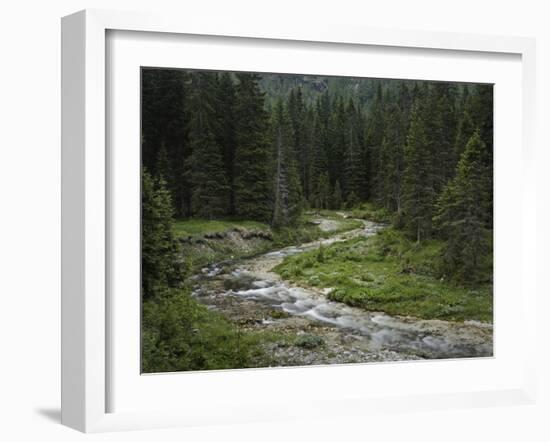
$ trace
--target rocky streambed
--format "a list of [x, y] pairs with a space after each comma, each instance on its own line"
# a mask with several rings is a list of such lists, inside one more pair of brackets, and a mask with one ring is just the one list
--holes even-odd
[[[473, 322], [460, 323], [437, 320], [424, 320], [416, 318], [390, 316], [382, 312], [370, 312], [326, 299], [326, 292], [309, 287], [298, 287], [282, 279], [271, 270], [288, 256], [359, 236], [371, 236], [384, 226], [363, 220], [363, 227], [333, 236], [327, 239], [285, 248], [244, 260], [211, 265], [195, 276], [196, 284], [193, 294], [202, 303], [220, 312], [246, 330], [271, 331], [290, 339], [274, 342], [267, 340], [264, 346], [271, 358], [271, 365], [283, 366], [385, 361], [391, 361], [492, 356], [492, 339], [492, 325]], [[319, 219], [319, 227], [326, 231], [336, 230], [338, 226], [331, 220]]]

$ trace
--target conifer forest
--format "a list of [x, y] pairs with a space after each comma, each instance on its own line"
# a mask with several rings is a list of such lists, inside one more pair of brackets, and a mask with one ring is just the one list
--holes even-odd
[[171, 69], [141, 68], [142, 307], [142, 372], [153, 372], [312, 365], [493, 356], [493, 86], [489, 84]]

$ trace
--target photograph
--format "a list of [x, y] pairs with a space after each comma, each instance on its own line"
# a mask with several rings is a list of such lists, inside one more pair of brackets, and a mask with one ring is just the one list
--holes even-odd
[[287, 367], [493, 357], [493, 84], [422, 80], [161, 68], [141, 66], [141, 372], [147, 373]]

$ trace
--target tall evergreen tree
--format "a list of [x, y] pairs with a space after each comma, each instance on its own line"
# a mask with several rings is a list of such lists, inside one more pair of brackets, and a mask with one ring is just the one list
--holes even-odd
[[426, 128], [426, 123], [424, 115], [424, 108], [417, 99], [412, 111], [410, 127], [407, 139], [407, 143], [404, 153], [405, 166], [403, 180], [403, 203], [405, 214], [406, 225], [409, 230], [416, 238], [419, 243], [422, 238], [431, 236], [432, 227], [432, 215], [436, 196], [433, 183], [433, 153], [429, 150], [430, 145]]
[[[175, 210], [176, 216], [188, 216], [190, 209], [190, 186], [185, 173], [186, 167], [186, 159], [190, 154], [188, 141], [189, 115], [187, 105], [189, 89], [189, 73], [181, 70], [167, 69], [142, 69], [142, 138], [142, 164], [155, 176], [162, 174], [167, 183], [167, 187], [171, 192]], [[157, 171], [157, 166], [161, 164], [158, 151], [161, 147], [166, 150], [166, 157], [170, 163], [169, 172], [163, 171]]]
[[315, 200], [313, 205], [319, 209], [328, 209], [330, 206], [330, 196], [331, 191], [328, 173], [325, 172], [320, 175], [314, 195]]
[[430, 102], [429, 107], [433, 110], [433, 114], [426, 116], [430, 118], [429, 130], [430, 141], [433, 145], [434, 159], [436, 161], [437, 171], [435, 178], [435, 188], [438, 194], [454, 174], [457, 160], [454, 148], [454, 143], [456, 136], [456, 121], [455, 108], [456, 94], [455, 89], [451, 83], [443, 82], [439, 82], [434, 84], [430, 94]]
[[343, 185], [343, 192], [346, 198], [353, 193], [358, 198], [362, 195], [367, 185], [366, 178], [366, 171], [363, 167], [362, 154], [362, 134], [361, 115], [358, 109], [357, 110], [351, 98], [346, 109], [346, 123], [342, 140], [345, 144], [344, 146], [343, 173], [341, 177]]
[[[463, 103], [455, 140], [455, 156], [460, 157], [466, 146], [469, 140], [476, 130], [479, 131], [479, 135], [484, 144], [483, 161], [487, 169], [489, 180], [487, 183], [488, 189], [492, 195], [493, 181], [493, 85], [476, 85], [470, 93], [466, 87], [462, 101]], [[493, 220], [493, 206], [492, 201], [487, 205], [485, 218], [487, 227], [491, 227]]]
[[486, 206], [492, 198], [488, 191], [487, 183], [490, 179], [487, 172], [484, 155], [486, 148], [480, 136], [479, 131], [475, 131], [469, 140], [457, 166], [456, 176], [447, 186], [439, 198], [434, 223], [442, 231], [443, 237], [447, 240], [443, 256], [446, 268], [459, 282], [477, 282], [480, 272], [480, 266], [482, 258], [487, 252], [490, 243], [488, 233], [485, 227]]
[[295, 223], [300, 213], [302, 201], [301, 187], [296, 165], [295, 154], [291, 132], [291, 123], [281, 100], [275, 106], [272, 125], [273, 129], [274, 178], [273, 188], [274, 186], [274, 207], [273, 212], [272, 225], [276, 227], [287, 226]]
[[230, 73], [224, 72], [219, 76], [217, 83], [215, 115], [216, 113], [217, 127], [216, 139], [221, 149], [222, 153], [227, 184], [229, 187], [229, 195], [228, 211], [230, 215], [235, 215], [235, 202], [234, 189], [235, 167], [236, 133], [236, 123], [234, 114], [236, 102], [236, 93], [232, 78]]
[[229, 187], [227, 184], [221, 149], [214, 134], [217, 129], [214, 110], [215, 78], [213, 73], [205, 72], [195, 72], [193, 76], [193, 92], [190, 98], [190, 107], [193, 111], [193, 117], [191, 121], [189, 134], [192, 153], [189, 159], [189, 180], [192, 186], [191, 208], [194, 215], [212, 219], [227, 212]]
[[290, 93], [287, 105], [287, 109], [292, 135], [292, 145], [297, 162], [297, 166], [300, 180], [306, 199], [309, 195], [309, 168], [310, 154], [307, 141], [307, 127], [306, 122], [307, 112], [304, 101], [301, 86], [296, 89], [292, 89]]
[[385, 108], [384, 98], [381, 83], [378, 81], [375, 95], [368, 117], [368, 123], [366, 137], [366, 143], [365, 162], [368, 168], [368, 178], [369, 198], [376, 201], [380, 201], [381, 197], [381, 185], [383, 176], [381, 164], [381, 149], [384, 136], [385, 124], [384, 120]]
[[330, 204], [330, 208], [333, 210], [340, 210], [342, 207], [342, 202], [343, 200], [342, 193], [338, 179], [335, 184], [334, 189], [332, 193]]
[[334, 100], [332, 116], [330, 124], [330, 136], [327, 154], [328, 164], [327, 164], [329, 184], [333, 183], [338, 179], [340, 181], [345, 195], [346, 187], [344, 175], [344, 164], [345, 151], [348, 147], [349, 129], [346, 107], [341, 96]]
[[143, 299], [150, 299], [155, 297], [167, 287], [176, 287], [182, 276], [182, 265], [179, 258], [179, 247], [173, 235], [173, 212], [170, 192], [166, 189], [164, 180], [160, 178], [155, 181], [146, 169], [142, 166], [141, 177], [141, 198], [142, 240], [141, 244], [142, 274], [142, 293]]
[[317, 202], [317, 192], [319, 189], [319, 182], [322, 174], [328, 173], [328, 166], [329, 162], [328, 155], [330, 151], [331, 135], [332, 128], [331, 123], [331, 114], [330, 99], [326, 92], [316, 101], [313, 123], [314, 131], [313, 129], [310, 172], [310, 180], [309, 189], [310, 187], [309, 201], [311, 205], [316, 206]]
[[156, 176], [163, 179], [166, 183], [167, 182], [173, 183], [173, 178], [171, 162], [167, 151], [165, 143], [163, 142], [158, 150], [155, 172]]
[[269, 148], [270, 144], [269, 135], [268, 116], [264, 108], [264, 95], [258, 85], [260, 78], [258, 74], [239, 73], [235, 108], [236, 126], [235, 183], [235, 208], [236, 214], [244, 218], [262, 221], [269, 221], [271, 217], [270, 196], [271, 183], [268, 174]]

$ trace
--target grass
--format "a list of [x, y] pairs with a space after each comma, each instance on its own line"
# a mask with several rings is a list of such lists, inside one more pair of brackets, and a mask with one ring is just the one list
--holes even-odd
[[175, 221], [174, 229], [175, 235], [179, 238], [193, 236], [203, 236], [206, 234], [222, 232], [237, 228], [265, 230], [269, 230], [269, 225], [254, 221], [242, 220], [211, 220], [192, 218], [193, 219], [179, 220]]
[[[277, 362], [271, 353], [265, 350], [265, 345], [271, 343], [282, 346], [297, 345], [291, 337], [280, 333], [263, 330], [249, 330], [223, 317], [220, 313], [212, 311], [192, 298], [187, 290], [166, 290], [159, 298], [144, 302], [142, 313], [142, 371], [147, 373], [200, 370], [228, 369], [271, 366]], [[321, 345], [314, 338], [300, 345]]]
[[[192, 239], [181, 246], [183, 255], [192, 270], [217, 262], [232, 259], [249, 257], [291, 245], [310, 242], [320, 238], [325, 238], [341, 232], [357, 228], [362, 225], [360, 221], [350, 219], [346, 219], [334, 212], [329, 211], [304, 213], [295, 226], [273, 229], [267, 224], [254, 221], [229, 219], [221, 220], [189, 219], [176, 221], [174, 229], [177, 238], [186, 239]], [[243, 240], [224, 238], [209, 238], [208, 235], [227, 232], [236, 229], [249, 232], [253, 231], [267, 233], [264, 237], [249, 238], [248, 240]], [[338, 229], [328, 232], [324, 232], [312, 221], [320, 217], [339, 221]]]
[[439, 259], [443, 243], [436, 241], [429, 241], [419, 245], [406, 239], [402, 233], [388, 227], [373, 238], [358, 238], [287, 258], [274, 270], [283, 277], [297, 283], [322, 288], [330, 288], [329, 299], [373, 311], [382, 311], [392, 315], [412, 316], [421, 318], [459, 321], [470, 320], [492, 322], [492, 286], [487, 283], [474, 288], [457, 286], [439, 276]]
[[370, 202], [364, 202], [359, 205], [351, 210], [350, 215], [351, 217], [356, 218], [368, 220], [381, 223], [391, 223], [393, 217], [392, 213], [385, 209], [381, 208]]

